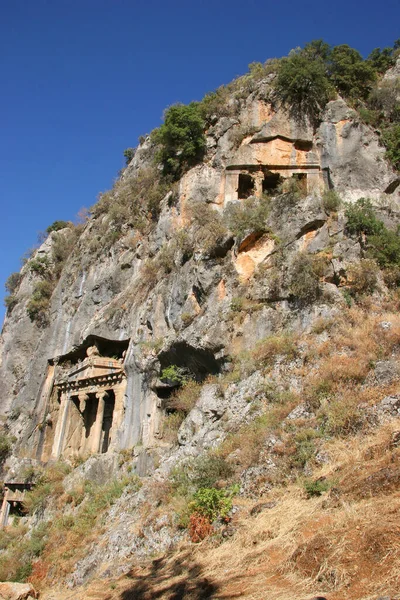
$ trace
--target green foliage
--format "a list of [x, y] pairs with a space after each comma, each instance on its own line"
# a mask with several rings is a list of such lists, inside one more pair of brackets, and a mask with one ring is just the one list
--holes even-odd
[[370, 260], [366, 259], [351, 268], [349, 272], [353, 293], [372, 292], [376, 287], [378, 271], [376, 263], [385, 270], [385, 278], [391, 286], [398, 280], [397, 272], [400, 267], [400, 240], [399, 229], [396, 231], [388, 230], [382, 221], [377, 219], [370, 200], [361, 198], [354, 204], [348, 206], [345, 213], [347, 218], [346, 229], [352, 234], [366, 234], [366, 253]]
[[327, 213], [337, 212], [341, 205], [342, 201], [338, 193], [334, 190], [325, 190], [322, 196], [322, 205], [324, 209]]
[[7, 279], [5, 283], [5, 289], [9, 292], [4, 299], [4, 303], [6, 307], [8, 312], [11, 313], [13, 309], [17, 304], [18, 300], [15, 294], [20, 284], [22, 277], [20, 273], [14, 271]]
[[5, 283], [5, 287], [9, 294], [13, 294], [16, 291], [20, 284], [22, 278], [21, 274], [17, 272], [14, 272], [10, 274]]
[[240, 312], [243, 310], [244, 306], [244, 301], [243, 297], [233, 297], [230, 304], [230, 310], [233, 312]]
[[372, 50], [367, 59], [374, 69], [376, 71], [381, 74], [385, 73], [384, 72], [395, 64], [395, 59], [393, 55], [394, 50], [390, 47], [386, 47], [381, 50], [379, 47]]
[[375, 115], [374, 126], [382, 125], [387, 126], [387, 120], [391, 123], [395, 123], [400, 121], [400, 103], [399, 99], [400, 95], [400, 79], [397, 78], [380, 81], [378, 86], [373, 89], [368, 99], [368, 105]]
[[5, 306], [8, 312], [11, 313], [14, 307], [18, 304], [18, 300], [15, 295], [7, 295], [6, 297], [5, 295], [4, 302]]
[[294, 435], [295, 451], [289, 461], [290, 468], [299, 470], [303, 469], [306, 465], [315, 455], [315, 447], [314, 440], [321, 435], [314, 429], [302, 429]]
[[136, 149], [134, 148], [128, 148], [124, 150], [123, 154], [125, 158], [126, 164], [126, 166], [130, 163], [134, 156]]
[[95, 221], [91, 240], [92, 252], [103, 252], [108, 249], [122, 236], [122, 225], [128, 225], [141, 234], [148, 233], [159, 216], [161, 201], [171, 189], [171, 185], [161, 178], [159, 173], [155, 167], [147, 167], [139, 170], [134, 177], [118, 180], [114, 185], [113, 189], [100, 195], [99, 200], [92, 208], [92, 212], [95, 218], [105, 214], [109, 218]]
[[[304, 52], [297, 52], [281, 60], [275, 85], [275, 89], [277, 96], [283, 105], [287, 106], [293, 115], [300, 119], [306, 116], [313, 121], [319, 117], [321, 111], [332, 95], [332, 87], [326, 75], [326, 69], [323, 61], [309, 44], [309, 48]], [[311, 54], [314, 54], [314, 59], [310, 58]]]
[[51, 225], [46, 228], [46, 233], [49, 234], [54, 231], [58, 231], [65, 228], [71, 227], [71, 223], [66, 221], [60, 220], [55, 220]]
[[302, 55], [312, 61], [319, 60], [323, 61], [325, 63], [329, 58], [331, 50], [330, 45], [321, 39], [317, 39], [305, 44], [304, 48], [302, 51]]
[[201, 488], [213, 488], [218, 481], [228, 479], [233, 473], [232, 467], [226, 461], [223, 457], [212, 454], [193, 459], [188, 460], [171, 471], [171, 481], [175, 492], [186, 498], [191, 497]]
[[0, 433], [0, 465], [2, 464], [7, 457], [11, 450], [12, 445], [12, 441], [9, 436], [8, 436], [4, 433]]
[[353, 100], [366, 99], [376, 79], [376, 73], [372, 64], [367, 61], [364, 61], [360, 53], [346, 44], [333, 47], [329, 57], [329, 73], [330, 79], [341, 94], [348, 98]]
[[161, 370], [161, 380], [177, 385], [181, 385], [188, 380], [184, 370], [173, 364]]
[[232, 497], [239, 491], [237, 486], [232, 486], [232, 488], [227, 489], [205, 488], [201, 488], [194, 494], [192, 502], [189, 503], [189, 510], [202, 515], [208, 518], [210, 522], [214, 522], [217, 518], [226, 519], [232, 507]]
[[370, 200], [365, 198], [359, 198], [356, 203], [347, 205], [345, 212], [345, 215], [347, 219], [346, 230], [351, 234], [359, 234], [363, 233], [367, 235], [380, 235], [384, 229], [384, 225], [376, 216]]
[[347, 271], [347, 275], [350, 286], [350, 291], [351, 295], [356, 297], [361, 294], [371, 294], [375, 289], [377, 284], [379, 269], [375, 261], [370, 259], [361, 259], [358, 263], [352, 264]]
[[399, 229], [395, 232], [385, 228], [379, 235], [373, 235], [368, 238], [368, 242], [371, 246], [369, 253], [378, 263], [382, 269], [394, 266], [400, 267], [400, 240]]
[[37, 256], [36, 258], [32, 259], [28, 263], [28, 267], [31, 272], [39, 275], [43, 277], [47, 275], [50, 267], [50, 263], [48, 258], [45, 254], [45, 256]]
[[229, 228], [236, 238], [242, 238], [246, 233], [255, 232], [260, 233], [268, 230], [266, 223], [270, 209], [270, 201], [267, 199], [248, 198], [239, 203], [230, 203], [226, 211], [226, 217]]
[[317, 257], [302, 253], [298, 253], [295, 257], [292, 264], [289, 281], [289, 291], [292, 297], [298, 302], [303, 305], [311, 304], [320, 296], [321, 292], [320, 283], [320, 279], [324, 271], [325, 266], [323, 257]]
[[40, 327], [45, 327], [48, 323], [48, 308], [49, 310], [51, 296], [54, 288], [54, 283], [49, 280], [42, 280], [35, 283], [33, 292], [31, 297], [27, 304], [27, 312], [31, 321], [35, 321]]
[[396, 124], [383, 130], [382, 135], [382, 140], [386, 148], [386, 158], [392, 162], [396, 169], [400, 170], [400, 123]]
[[315, 480], [306, 479], [303, 484], [306, 493], [308, 498], [319, 496], [324, 492], [328, 491], [332, 487], [332, 483], [324, 478], [319, 479]]
[[153, 141], [161, 146], [157, 154], [157, 159], [162, 163], [164, 175], [169, 176], [174, 180], [179, 179], [186, 170], [199, 162], [203, 158], [206, 146], [204, 133], [205, 125], [198, 103], [193, 102], [188, 105], [178, 104], [172, 106], [165, 111], [164, 122], [159, 129], [155, 130], [152, 135]]

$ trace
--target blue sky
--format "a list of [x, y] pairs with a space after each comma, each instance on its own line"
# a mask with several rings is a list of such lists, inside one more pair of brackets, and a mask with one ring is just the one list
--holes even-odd
[[57, 219], [72, 220], [81, 207], [93, 205], [98, 193], [110, 188], [118, 171], [124, 164], [123, 149], [136, 145], [138, 136], [149, 132], [161, 123], [163, 108], [175, 102], [190, 102], [246, 71], [249, 63], [287, 54], [290, 49], [320, 37], [332, 44], [348, 43], [366, 56], [374, 47], [390, 45], [400, 36], [400, 3], [396, 0], [383, 0], [378, 4], [369, 0], [339, 0], [325, 5], [319, 1], [270, 1], [206, 0], [195, 2], [179, 0], [41, 0], [3, 0], [0, 4], [0, 200], [3, 218], [0, 240], [0, 291], [9, 273], [20, 269], [20, 256], [37, 242], [37, 234]]

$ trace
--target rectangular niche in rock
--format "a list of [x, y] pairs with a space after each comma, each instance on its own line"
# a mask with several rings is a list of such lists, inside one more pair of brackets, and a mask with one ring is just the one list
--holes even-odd
[[238, 179], [238, 199], [242, 200], [248, 198], [254, 194], [255, 186], [255, 182], [252, 176], [248, 174], [240, 173]]

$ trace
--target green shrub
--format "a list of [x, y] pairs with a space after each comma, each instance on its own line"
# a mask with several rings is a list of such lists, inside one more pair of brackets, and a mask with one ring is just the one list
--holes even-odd
[[212, 488], [201, 488], [194, 494], [193, 501], [189, 503], [189, 510], [193, 513], [197, 513], [202, 515], [209, 519], [210, 522], [214, 522], [217, 518], [226, 519], [232, 507], [232, 496], [238, 491], [236, 487], [227, 490]]
[[126, 163], [126, 166], [130, 163], [134, 156], [136, 149], [134, 148], [128, 148], [124, 150], [123, 154], [125, 158]]
[[278, 98], [290, 111], [297, 118], [303, 119], [305, 116], [313, 121], [320, 116], [321, 111], [332, 95], [332, 87], [326, 75], [326, 69], [323, 60], [317, 57], [310, 61], [310, 56], [302, 52], [296, 52], [287, 57], [282, 59], [278, 71], [278, 75], [275, 82], [275, 91]]
[[43, 277], [48, 274], [50, 268], [50, 264], [49, 260], [47, 256], [39, 256], [34, 259], [31, 259], [28, 263], [28, 267], [30, 271], [34, 273]]
[[61, 220], [56, 220], [49, 226], [46, 229], [47, 234], [49, 234], [54, 231], [58, 231], [65, 228], [70, 227], [72, 226], [71, 222], [69, 222]]
[[327, 213], [337, 212], [340, 207], [342, 202], [340, 197], [336, 191], [332, 190], [326, 190], [322, 196], [322, 205], [324, 209]]
[[180, 385], [187, 381], [187, 376], [184, 369], [173, 364], [161, 370], [161, 380], [169, 382], [173, 384]]
[[291, 457], [290, 455], [289, 464], [290, 468], [299, 470], [303, 469], [306, 465], [315, 455], [316, 450], [315, 447], [314, 440], [320, 436], [316, 430], [312, 429], [302, 429], [294, 436], [295, 450]]
[[386, 158], [390, 160], [396, 169], [400, 170], [400, 124], [397, 124], [390, 127], [385, 128], [382, 132], [382, 140], [386, 148]]
[[3, 433], [0, 433], [0, 465], [2, 464], [7, 457], [11, 450], [12, 444], [10, 437]]
[[312, 256], [304, 253], [298, 253], [295, 257], [292, 264], [289, 280], [289, 291], [291, 296], [302, 305], [311, 304], [321, 296], [320, 279], [323, 274], [326, 265], [323, 257]]
[[375, 128], [379, 126], [381, 118], [380, 112], [364, 107], [360, 106], [358, 110], [359, 115], [364, 123], [370, 126]]
[[7, 295], [6, 297], [5, 295], [4, 302], [5, 306], [8, 312], [11, 313], [14, 307], [18, 304], [18, 300], [15, 295]]
[[[361, 198], [353, 205], [348, 206], [346, 210], [347, 223], [346, 227], [349, 233], [354, 234], [359, 234], [364, 233], [367, 237], [367, 255], [376, 261], [380, 267], [388, 270], [392, 269], [396, 269], [400, 267], [400, 241], [399, 230], [395, 231], [388, 230], [382, 221], [377, 219], [370, 200]], [[370, 260], [364, 260], [357, 266], [351, 268], [355, 271], [352, 277], [352, 280], [361, 279], [360, 284], [366, 291], [374, 289], [376, 283], [377, 269], [376, 264]]]
[[328, 491], [332, 487], [332, 483], [324, 478], [320, 478], [322, 479], [312, 480], [308, 479], [304, 481], [303, 486], [308, 498], [319, 496], [324, 492]]
[[345, 215], [347, 219], [346, 230], [351, 234], [359, 234], [363, 233], [367, 235], [378, 235], [382, 233], [384, 229], [384, 225], [376, 216], [370, 199], [360, 198], [353, 204], [346, 205]]
[[171, 471], [171, 482], [175, 492], [186, 498], [191, 497], [201, 488], [213, 488], [218, 481], [229, 479], [233, 473], [233, 469], [222, 456], [211, 454], [188, 460]]
[[337, 89], [342, 94], [347, 98], [355, 100], [366, 99], [376, 79], [376, 71], [370, 62], [364, 61], [360, 53], [346, 44], [334, 46], [329, 56], [328, 67], [330, 79]]
[[353, 296], [357, 296], [364, 293], [370, 294], [375, 290], [378, 279], [379, 268], [374, 260], [367, 259], [363, 259], [356, 263], [350, 266], [347, 272], [348, 281], [350, 286], [350, 291]]
[[188, 105], [178, 104], [172, 106], [165, 111], [163, 125], [152, 133], [152, 138], [155, 143], [160, 145], [160, 149], [157, 153], [157, 160], [162, 163], [164, 175], [172, 177], [173, 181], [179, 179], [186, 170], [199, 162], [203, 158], [206, 146], [204, 133], [205, 125], [198, 103], [193, 102]]
[[400, 238], [399, 231], [395, 232], [385, 228], [379, 235], [373, 235], [368, 238], [368, 243], [371, 247], [369, 253], [378, 263], [381, 268], [385, 268], [393, 266], [400, 266]]
[[22, 275], [18, 272], [14, 272], [10, 274], [5, 283], [5, 287], [8, 292], [12, 295], [16, 291], [20, 284], [22, 277]]
[[224, 217], [226, 217], [229, 228], [235, 237], [242, 238], [246, 233], [255, 232], [264, 232], [268, 230], [266, 223], [270, 210], [270, 203], [268, 199], [248, 198], [239, 203], [230, 203], [227, 208]]
[[398, 99], [400, 92], [400, 80], [397, 78], [380, 81], [378, 86], [373, 89], [368, 99], [368, 107], [378, 116], [378, 121], [372, 124], [377, 127], [381, 122], [387, 125], [387, 121], [394, 123], [399, 122], [400, 118], [400, 104]]
[[240, 312], [243, 310], [244, 306], [244, 299], [241, 297], [233, 297], [230, 304], [230, 310], [233, 312]]
[[29, 318], [40, 326], [47, 326], [48, 322], [48, 310], [50, 306], [50, 301], [52, 293], [54, 289], [54, 282], [47, 280], [41, 280], [35, 284], [32, 296], [31, 297], [27, 304], [27, 311]]
[[367, 61], [372, 65], [373, 69], [379, 73], [383, 74], [384, 72], [395, 64], [395, 60], [393, 56], [393, 48], [389, 47], [386, 47], [381, 50], [380, 48], [375, 48], [368, 56]]

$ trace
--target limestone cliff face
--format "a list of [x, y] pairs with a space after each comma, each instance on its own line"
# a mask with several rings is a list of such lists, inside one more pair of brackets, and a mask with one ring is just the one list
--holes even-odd
[[[110, 217], [103, 214], [89, 219], [65, 265], [51, 299], [48, 325], [40, 327], [27, 316], [26, 306], [38, 276], [24, 266], [16, 304], [3, 325], [0, 350], [2, 391], [0, 411], [17, 440], [14, 454], [46, 461], [57, 456], [73, 457], [74, 453], [107, 452], [141, 446], [143, 471], [151, 465], [152, 449], [168, 447], [163, 437], [163, 418], [171, 385], [160, 380], [161, 370], [173, 364], [199, 378], [228, 369], [231, 349], [248, 348], [284, 324], [307, 329], [318, 315], [337, 310], [343, 300], [339, 289], [349, 263], [360, 258], [360, 246], [343, 233], [343, 216], [332, 220], [320, 205], [322, 190], [335, 188], [346, 202], [364, 196], [372, 199], [384, 219], [389, 206], [393, 216], [400, 210], [400, 196], [395, 173], [385, 159], [378, 135], [360, 121], [356, 113], [340, 99], [330, 102], [316, 131], [307, 123], [297, 123], [269, 100], [269, 85], [267, 80], [241, 104], [236, 117], [215, 118], [207, 133], [207, 152], [203, 163], [189, 170], [179, 182], [177, 194], [165, 196], [157, 224], [148, 236], [138, 236], [128, 224], [122, 226], [123, 236], [107, 250], [94, 256], [90, 247], [100, 221], [106, 231]], [[246, 198], [272, 192], [279, 181], [295, 178], [305, 186], [304, 198], [294, 205], [272, 205], [268, 221], [269, 232], [261, 236], [249, 230], [241, 238], [228, 231], [210, 251], [195, 246], [190, 257], [180, 249], [169, 253], [167, 269], [149, 280], [148, 265], [173, 245], [179, 231], [196, 238], [195, 227], [190, 219], [190, 206], [205, 204], [223, 216], [231, 205]], [[294, 305], [284, 284], [276, 295], [268, 273], [276, 253], [278, 238], [287, 250], [280, 270], [288, 271], [297, 252], [317, 253], [330, 246], [330, 261], [321, 283], [324, 293], [321, 300], [309, 308]], [[95, 396], [101, 389], [112, 396], [113, 409], [108, 441], [104, 441], [104, 423], [97, 442], [92, 440], [102, 400]], [[142, 143], [121, 178], [127, 181], [153, 162], [154, 150], [149, 139]], [[257, 310], [248, 312], [241, 323], [232, 323], [231, 306], [237, 297], [257, 302]], [[36, 256], [50, 256], [53, 233], [38, 250]], [[118, 390], [104, 378], [118, 372], [123, 373]], [[69, 416], [64, 414], [63, 393], [72, 400]], [[267, 268], [263, 277], [254, 277], [261, 264]], [[110, 359], [102, 372], [101, 358]], [[187, 425], [181, 436], [182, 445], [187, 437]]]

